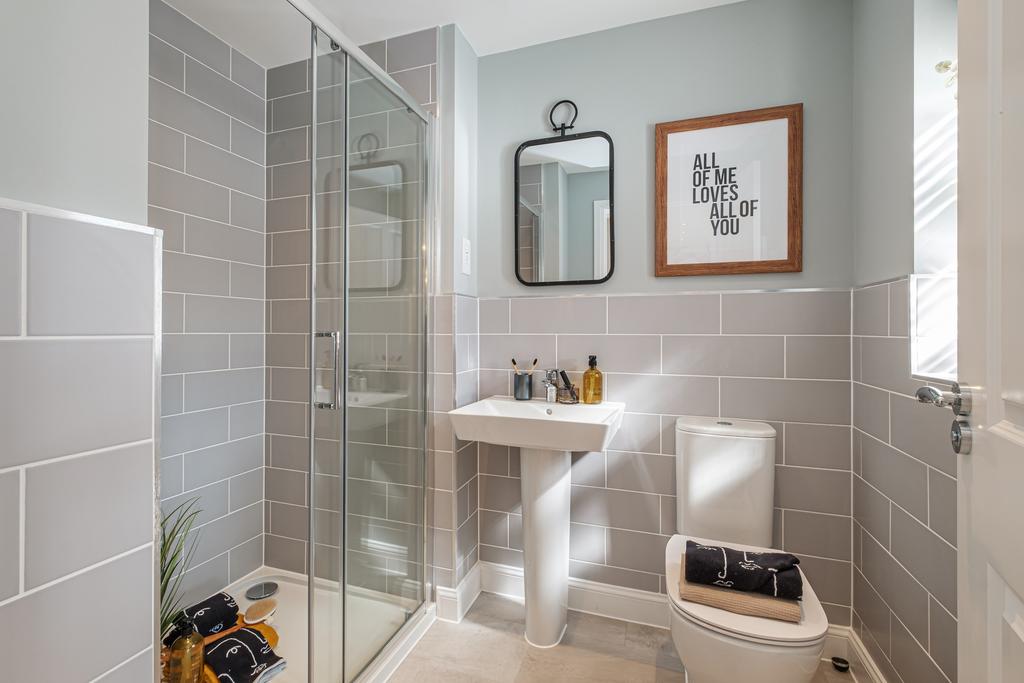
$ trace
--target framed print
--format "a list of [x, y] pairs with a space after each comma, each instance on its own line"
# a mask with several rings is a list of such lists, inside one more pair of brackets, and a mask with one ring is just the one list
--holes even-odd
[[802, 271], [802, 103], [784, 106], [656, 124], [656, 206], [655, 275], [662, 276], [796, 272]]

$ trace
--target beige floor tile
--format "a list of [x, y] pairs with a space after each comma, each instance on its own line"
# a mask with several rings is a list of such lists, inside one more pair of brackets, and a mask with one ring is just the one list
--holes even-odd
[[[562, 643], [554, 648], [542, 649], [529, 646], [523, 636], [525, 609], [521, 602], [484, 592], [476, 601], [461, 623], [436, 622], [424, 636], [391, 679], [392, 683], [583, 683], [684, 683], [684, 674], [669, 631], [578, 612], [570, 612], [567, 631]], [[823, 662], [812, 683], [856, 683], [852, 675], [835, 672], [830, 664]]]
[[626, 640], [628, 656], [651, 663], [661, 669], [678, 672], [684, 671], [669, 630], [638, 624], [626, 623]]

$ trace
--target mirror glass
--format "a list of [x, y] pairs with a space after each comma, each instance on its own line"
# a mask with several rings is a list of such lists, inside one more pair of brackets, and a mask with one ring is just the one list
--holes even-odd
[[516, 153], [515, 219], [516, 271], [518, 279], [525, 285], [594, 284], [605, 281], [611, 276], [614, 262], [613, 211], [613, 149], [610, 137], [601, 131], [526, 142]]

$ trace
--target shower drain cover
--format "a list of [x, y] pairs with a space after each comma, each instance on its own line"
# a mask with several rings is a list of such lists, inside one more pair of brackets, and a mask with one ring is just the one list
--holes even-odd
[[255, 584], [251, 586], [246, 590], [245, 597], [249, 600], [253, 601], [265, 599], [274, 595], [278, 592], [279, 586], [276, 582], [269, 581]]

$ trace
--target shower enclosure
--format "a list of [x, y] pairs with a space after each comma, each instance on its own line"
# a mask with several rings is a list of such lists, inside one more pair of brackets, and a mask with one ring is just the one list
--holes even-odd
[[[165, 228], [165, 310], [181, 305], [183, 323], [165, 323], [165, 386], [183, 386], [184, 400], [164, 420], [162, 464], [161, 486], [165, 505], [195, 496], [204, 510], [197, 564], [189, 574], [190, 600], [229, 586], [244, 608], [246, 588], [263, 579], [278, 583], [278, 653], [288, 660], [284, 683], [343, 683], [373, 671], [377, 657], [425, 615], [428, 560], [425, 535], [428, 356], [427, 322], [429, 115], [306, 0], [151, 0], [150, 161], [151, 222]], [[224, 288], [211, 276], [224, 269]], [[224, 432], [212, 428], [223, 413]]]
[[311, 542], [307, 544], [307, 566], [313, 590], [309, 591], [310, 667], [316, 681], [353, 680], [425, 602], [425, 487], [427, 330], [426, 277], [427, 122], [423, 114], [404, 100], [402, 93], [319, 28], [313, 28], [309, 77], [313, 120], [310, 129], [312, 195], [307, 207], [312, 233], [309, 258], [310, 376], [310, 477], [308, 482]]

